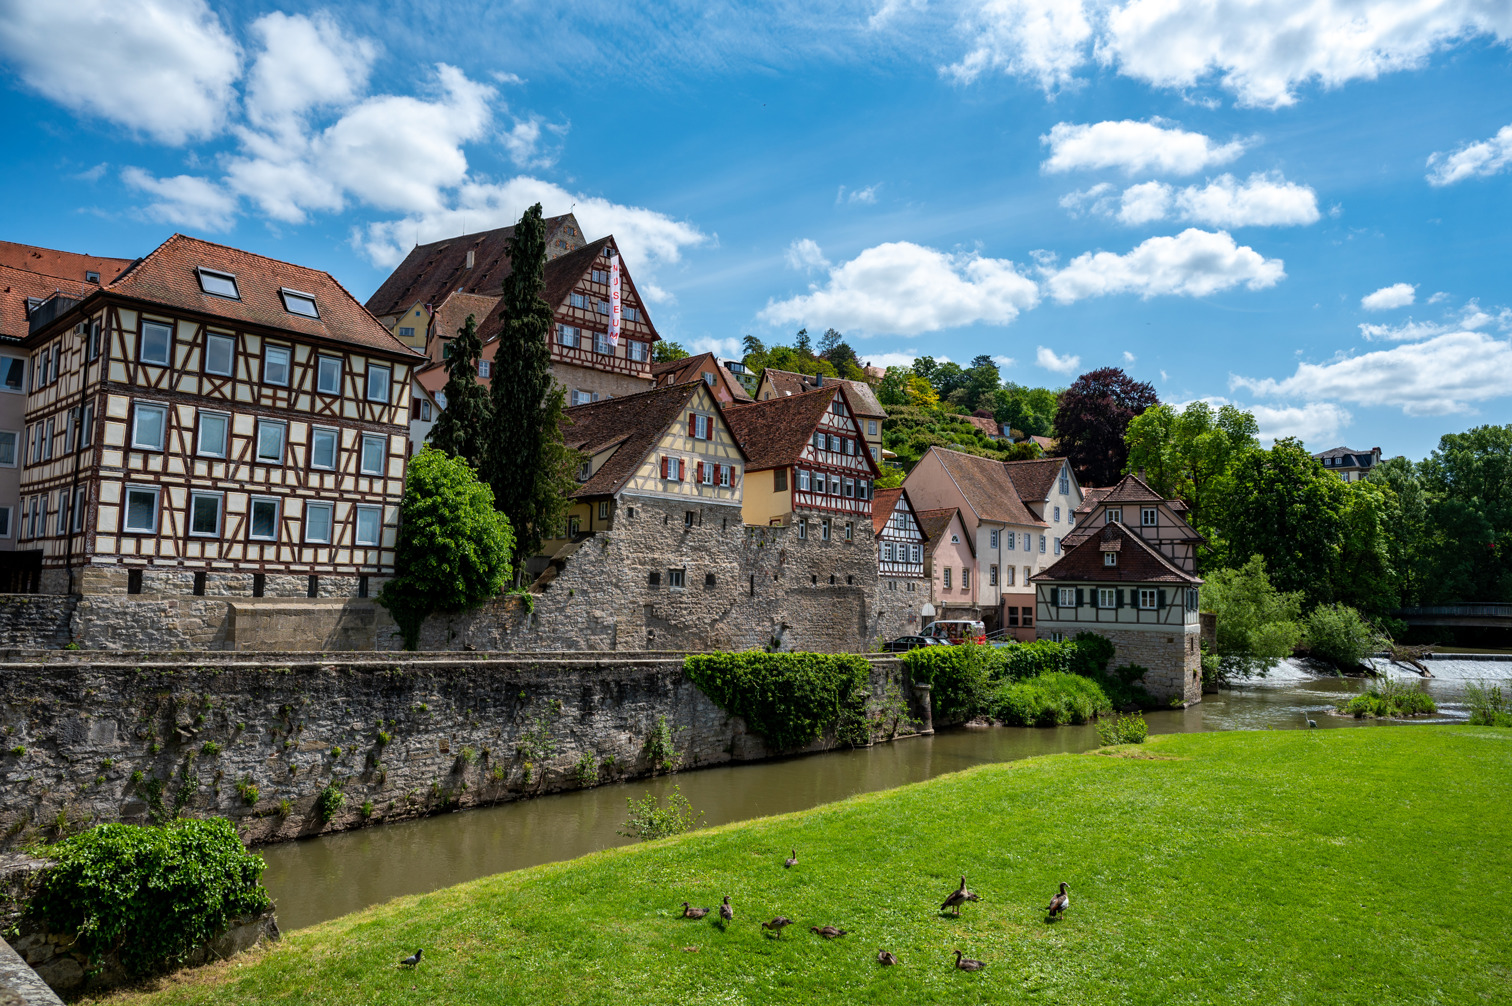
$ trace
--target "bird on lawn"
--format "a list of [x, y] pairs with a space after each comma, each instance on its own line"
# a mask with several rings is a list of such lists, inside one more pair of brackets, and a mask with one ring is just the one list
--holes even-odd
[[1069, 904], [1069, 885], [1064, 882], [1060, 882], [1060, 893], [1055, 896], [1047, 907], [1050, 919], [1054, 919], [1063, 913]]
[[768, 930], [774, 931], [777, 937], [780, 937], [782, 929], [786, 926], [792, 924], [792, 920], [787, 917], [779, 915], [768, 922], [761, 923], [761, 928]]
[[785, 868], [791, 868], [797, 864], [796, 848], [792, 849], [792, 854], [784, 863]]
[[981, 971], [986, 965], [983, 961], [968, 958], [964, 958], [961, 950], [957, 949], [954, 952], [956, 957], [955, 968], [965, 971]]
[[1304, 712], [1303, 713], [1304, 718], [1309, 728], [1317, 728], [1317, 723]]
[[879, 951], [877, 958], [880, 965], [887, 966], [896, 965], [898, 962], [897, 956], [884, 949]]
[[830, 925], [821, 927], [815, 926], [811, 927], [811, 932], [817, 933], [827, 940], [840, 937], [847, 935], [847, 931]]
[[400, 966], [410, 967], [412, 968], [418, 965], [422, 957], [423, 949], [418, 949], [413, 955], [404, 959], [400, 962]]
[[701, 919], [709, 913], [710, 908], [695, 908], [690, 906], [689, 902], [686, 901], [682, 903], [684, 910], [682, 914], [684, 918], [697, 919]]
[[733, 909], [730, 903], [730, 897], [727, 895], [723, 897], [723, 901], [719, 909], [720, 918], [726, 922], [733, 921], [734, 915]]
[[948, 908], [954, 909], [954, 914], [959, 917], [959, 907], [967, 901], [980, 901], [979, 896], [975, 893], [968, 890], [966, 886], [966, 879], [963, 874], [960, 881], [960, 887], [949, 895], [941, 906], [942, 911]]

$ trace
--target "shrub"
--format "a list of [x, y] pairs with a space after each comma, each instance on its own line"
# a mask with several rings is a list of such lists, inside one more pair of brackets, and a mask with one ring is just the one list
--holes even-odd
[[346, 798], [342, 790], [333, 784], [328, 784], [316, 798], [316, 811], [321, 821], [328, 823], [340, 810], [344, 806]]
[[594, 754], [590, 752], [583, 752], [575, 766], [574, 774], [579, 785], [586, 787], [596, 785], [598, 781], [599, 769]]
[[930, 685], [933, 721], [939, 726], [968, 721], [991, 710], [991, 683], [1007, 663], [1005, 653], [1014, 648], [966, 644], [957, 646], [934, 646], [917, 648], [904, 654], [902, 659], [912, 681]]
[[1100, 684], [1115, 708], [1124, 708], [1130, 706], [1149, 708], [1158, 704], [1154, 698], [1143, 686], [1142, 681], [1148, 669], [1140, 665], [1129, 663], [1115, 668], [1112, 672], [1095, 675], [1094, 679]]
[[1009, 680], [1020, 680], [1046, 674], [1071, 672], [1078, 661], [1079, 646], [1074, 643], [1060, 643], [1048, 641], [1037, 641], [998, 648], [996, 654], [1001, 660], [1001, 666], [992, 672], [994, 678], [1005, 678]]
[[165, 826], [103, 824], [48, 848], [55, 865], [44, 874], [28, 910], [57, 932], [77, 932], [86, 952], [95, 959], [114, 950], [129, 973], [142, 974], [158, 966], [182, 960], [187, 953], [218, 935], [231, 917], [264, 911], [271, 902], [258, 881], [264, 868], [262, 857], [245, 852], [234, 826], [223, 818], [175, 821]]
[[1112, 708], [1107, 696], [1096, 682], [1084, 676], [1061, 672], [1053, 672], [1024, 680], [1001, 684], [994, 693], [994, 716], [1005, 724], [1017, 726], [1056, 726], [1068, 724], [1081, 724]]
[[703, 815], [702, 811], [695, 814], [689, 801], [680, 793], [680, 787], [674, 786], [673, 791], [667, 798], [666, 806], [662, 807], [655, 796], [648, 792], [639, 802], [627, 796], [628, 816], [624, 828], [620, 829], [620, 834], [646, 841], [683, 833], [694, 828]]
[[1512, 704], [1509, 704], [1500, 686], [1495, 685], [1487, 686], [1471, 682], [1466, 688], [1466, 703], [1470, 709], [1469, 725], [1512, 727]]
[[870, 667], [865, 659], [856, 654], [772, 653], [752, 652], [709, 654], [685, 657], [685, 670], [698, 688], [728, 714], [740, 716], [777, 749], [805, 746], [839, 724], [843, 710], [861, 703], [861, 708], [853, 711], [864, 715], [864, 691], [869, 681]]
[[1142, 715], [1138, 713], [1126, 715], [1119, 715], [1109, 718], [1101, 719], [1098, 724], [1099, 741], [1104, 745], [1129, 744], [1143, 743], [1148, 733], [1148, 726]]
[[222, 750], [222, 746], [216, 742], [212, 740], [206, 742], [202, 745], [201, 754], [207, 757], [214, 757], [219, 755]]
[[1302, 596], [1301, 592], [1281, 593], [1270, 583], [1262, 556], [1256, 555], [1241, 567], [1205, 573], [1205, 582], [1200, 589], [1200, 610], [1216, 614], [1216, 645], [1221, 676], [1264, 676], [1272, 664], [1290, 655], [1303, 635], [1300, 619]]
[[1372, 684], [1365, 693], [1337, 706], [1339, 711], [1360, 718], [1397, 718], [1438, 712], [1436, 704], [1430, 695], [1408, 683], [1384, 677]]
[[1084, 631], [1076, 634], [1071, 641], [1073, 648], [1069, 670], [1075, 673], [1091, 677], [1097, 677], [1105, 672], [1115, 653], [1115, 646], [1106, 636], [1090, 631]]
[[1319, 605], [1308, 616], [1305, 631], [1306, 644], [1311, 655], [1345, 668], [1359, 667], [1368, 656], [1386, 643], [1381, 634], [1354, 609], [1345, 605]]

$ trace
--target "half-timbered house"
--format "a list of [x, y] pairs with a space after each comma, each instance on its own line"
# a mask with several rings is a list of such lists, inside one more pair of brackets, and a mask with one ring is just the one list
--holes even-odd
[[878, 606], [886, 614], [892, 616], [887, 623], [891, 635], [915, 632], [921, 625], [920, 617], [924, 603], [928, 603], [928, 581], [925, 574], [927, 539], [905, 489], [900, 488], [876, 489], [873, 501], [873, 528], [877, 543], [879, 581]]
[[365, 595], [371, 578], [392, 575], [398, 506], [404, 483], [412, 369], [418, 361], [328, 274], [178, 234], [82, 299], [60, 296], [40, 306], [48, 321], [33, 325], [26, 341], [36, 375], [27, 398], [22, 540], [44, 552], [43, 589], [50, 592], [245, 594], [294, 596]]
[[652, 368], [653, 378], [658, 386], [676, 385], [692, 380], [704, 380], [722, 404], [750, 403], [753, 399], [735, 374], [720, 364], [717, 357], [711, 353], [704, 353], [677, 360], [654, 363]]
[[1142, 473], [1126, 475], [1113, 487], [1089, 489], [1077, 509], [1075, 529], [1067, 533], [1062, 544], [1069, 548], [1079, 544], [1095, 534], [1106, 523], [1122, 523], [1155, 548], [1186, 573], [1195, 573], [1195, 548], [1205, 540], [1185, 519], [1187, 508], [1183, 501], [1165, 499], [1143, 480]]
[[753, 397], [758, 401], [766, 401], [803, 393], [837, 383], [845, 386], [854, 409], [858, 427], [872, 458], [879, 462], [883, 459], [882, 430], [887, 414], [870, 385], [864, 382], [813, 375], [807, 375], [767, 368], [763, 372]]

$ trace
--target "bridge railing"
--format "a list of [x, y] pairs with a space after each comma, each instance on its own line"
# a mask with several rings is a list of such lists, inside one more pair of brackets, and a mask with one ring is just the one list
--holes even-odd
[[1451, 605], [1425, 606], [1402, 608], [1395, 613], [1397, 617], [1410, 621], [1413, 617], [1459, 617], [1504, 618], [1512, 619], [1512, 603], [1492, 603], [1471, 602]]

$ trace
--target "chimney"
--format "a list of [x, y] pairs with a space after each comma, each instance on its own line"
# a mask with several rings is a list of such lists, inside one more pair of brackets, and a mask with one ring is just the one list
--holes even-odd
[[1141, 467], [1137, 473], [1137, 477], [1142, 481], [1146, 481], [1146, 473], [1145, 468]]
[[470, 249], [466, 254], [466, 269], [471, 270], [475, 264], [475, 251]]
[[815, 376], [815, 389], [824, 387], [824, 374], [820, 374]]

